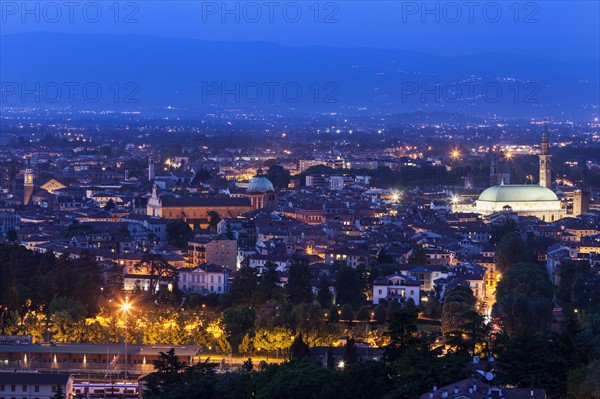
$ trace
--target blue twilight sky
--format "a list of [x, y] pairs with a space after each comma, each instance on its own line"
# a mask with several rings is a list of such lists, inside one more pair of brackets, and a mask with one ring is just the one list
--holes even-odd
[[74, 33], [150, 34], [160, 36], [232, 41], [263, 41], [302, 46], [309, 45], [357, 46], [411, 50], [439, 55], [457, 55], [492, 52], [539, 55], [559, 60], [600, 59], [600, 0], [569, 1], [544, 0], [540, 1], [358, 1], [351, 0], [333, 1], [204, 1], [200, 0], [180, 1], [157, 1], [153, 0], [121, 1], [106, 0], [86, 1], [73, 0], [69, 6], [67, 1], [14, 1], [0, 0], [0, 33], [7, 34], [36, 31], [48, 31]]

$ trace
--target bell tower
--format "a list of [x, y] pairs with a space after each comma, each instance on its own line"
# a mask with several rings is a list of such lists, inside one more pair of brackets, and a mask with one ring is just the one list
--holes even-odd
[[544, 131], [542, 136], [541, 151], [539, 158], [539, 185], [546, 188], [551, 189], [551, 157], [550, 150], [549, 135], [547, 125], [546, 123], [544, 126]]
[[30, 162], [29, 160], [24, 174], [24, 194], [23, 205], [29, 205], [31, 201], [32, 194], [33, 194], [34, 185], [33, 178], [34, 180], [33, 171], [31, 168]]
[[155, 164], [154, 160], [152, 156], [150, 156], [148, 160], [148, 180], [151, 181], [155, 179]]

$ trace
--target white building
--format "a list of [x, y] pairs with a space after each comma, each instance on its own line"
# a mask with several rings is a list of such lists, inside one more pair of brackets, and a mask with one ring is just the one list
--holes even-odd
[[50, 399], [54, 397], [59, 386], [61, 386], [65, 399], [73, 399], [73, 379], [71, 375], [67, 374], [57, 374], [30, 372], [12, 371], [14, 372], [0, 372], [0, 398], [5, 399], [21, 398], [44, 399]]
[[482, 192], [474, 205], [453, 205], [453, 212], [475, 212], [483, 215], [487, 215], [508, 210], [522, 216], [534, 216], [545, 221], [552, 222], [563, 218], [566, 214], [566, 209], [563, 208], [560, 201], [554, 192], [547, 188], [536, 185], [510, 185], [503, 184], [491, 187]]
[[551, 222], [561, 219], [567, 214], [566, 210], [557, 196], [551, 189], [551, 160], [549, 138], [546, 128], [542, 137], [542, 151], [540, 155], [539, 172], [539, 185], [505, 184], [503, 179], [499, 184], [484, 190], [474, 204], [454, 204], [451, 212], [472, 212], [487, 216], [497, 213], [511, 211], [520, 216], [534, 216], [544, 221]]
[[192, 269], [186, 268], [178, 269], [178, 286], [181, 291], [191, 294], [202, 294], [215, 293], [220, 294], [226, 292], [228, 288], [228, 269], [218, 265], [207, 263], [203, 263]]
[[394, 301], [404, 304], [409, 298], [413, 299], [414, 303], [418, 306], [420, 302], [420, 285], [419, 281], [412, 277], [408, 277], [401, 274], [396, 274], [392, 275], [378, 277], [373, 284], [373, 304], [379, 304], [381, 300]]

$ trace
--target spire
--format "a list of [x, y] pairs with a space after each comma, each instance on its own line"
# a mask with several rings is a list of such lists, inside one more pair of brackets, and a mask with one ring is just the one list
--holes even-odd
[[545, 120], [544, 123], [544, 130], [542, 136], [542, 138], [549, 138], [549, 136], [547, 120]]

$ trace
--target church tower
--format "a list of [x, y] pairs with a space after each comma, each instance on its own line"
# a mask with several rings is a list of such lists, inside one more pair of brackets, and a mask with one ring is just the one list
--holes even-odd
[[495, 152], [496, 151], [490, 150], [491, 157], [490, 166], [490, 185], [493, 186], [498, 185], [498, 177], [497, 172], [498, 174], [497, 167], [497, 158]]
[[552, 184], [551, 175], [551, 159], [550, 150], [549, 135], [546, 123], [544, 127], [544, 132], [542, 136], [541, 153], [539, 157], [539, 185], [546, 188], [551, 189], [551, 182]]
[[24, 174], [24, 195], [23, 204], [25, 205], [29, 205], [30, 203], [33, 192], [34, 187], [33, 178], [33, 172], [30, 165], [30, 164], [29, 160]]
[[150, 181], [154, 180], [155, 176], [155, 168], [154, 159], [151, 157], [149, 157], [148, 172], [148, 180]]

